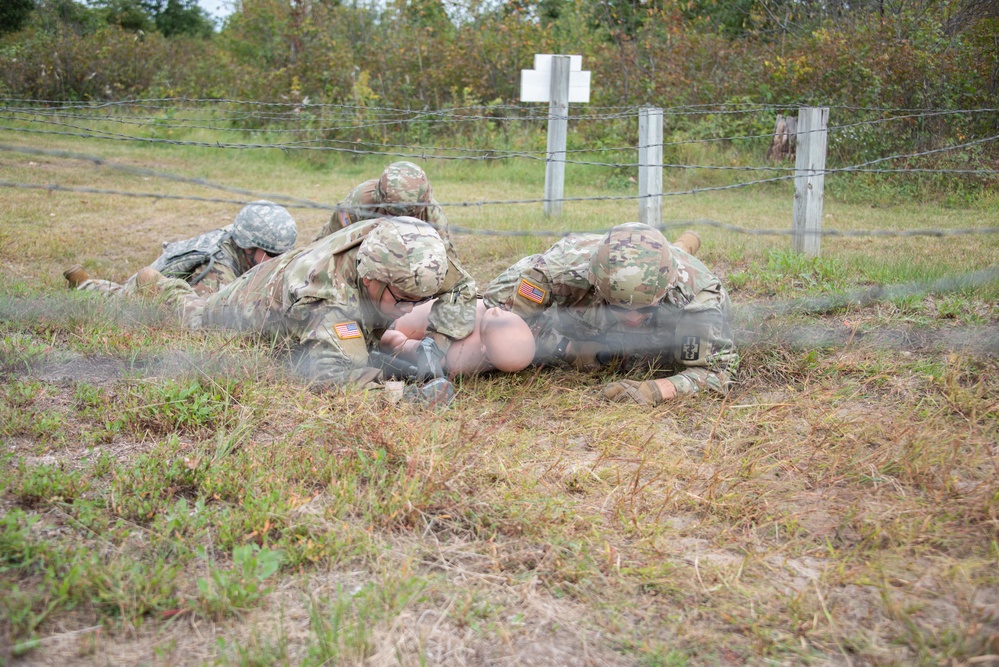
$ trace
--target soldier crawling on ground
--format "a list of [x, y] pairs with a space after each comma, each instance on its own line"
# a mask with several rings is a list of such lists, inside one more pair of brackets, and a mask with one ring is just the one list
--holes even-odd
[[729, 299], [721, 283], [701, 262], [680, 248], [670, 245], [657, 229], [635, 222], [614, 227], [607, 234], [576, 234], [561, 240], [543, 253], [523, 258], [489, 284], [483, 295], [486, 306], [508, 308], [529, 322], [537, 342], [536, 361], [547, 364], [561, 359], [582, 368], [597, 368], [618, 359], [624, 366], [648, 363], [682, 369], [666, 378], [644, 381], [622, 380], [604, 386], [603, 395], [610, 400], [654, 404], [707, 389], [726, 393], [740, 360], [728, 325]]
[[190, 328], [217, 327], [250, 331], [290, 345], [298, 368], [319, 383], [337, 386], [364, 386], [382, 379], [382, 370], [371, 365], [369, 349], [376, 349], [383, 332], [398, 318], [410, 312], [417, 305], [436, 298], [429, 315], [426, 336], [417, 345], [418, 384], [407, 387], [407, 400], [434, 403], [451, 401], [454, 389], [446, 378], [441, 363], [451, 344], [471, 334], [475, 321], [476, 284], [431, 225], [412, 217], [380, 218], [353, 225], [304, 247], [258, 265], [212, 296], [201, 297], [184, 281], [165, 278], [149, 267], [137, 275], [138, 290], [159, 295], [164, 302], [178, 308], [185, 324]]
[[366, 180], [358, 185], [338, 205], [331, 218], [317, 234], [315, 241], [359, 221], [382, 217], [405, 216], [415, 218], [431, 224], [443, 238], [447, 241], [447, 220], [440, 206], [434, 198], [432, 189], [426, 174], [418, 165], [407, 161], [393, 162], [385, 168], [379, 178]]
[[[237, 215], [232, 225], [211, 231], [187, 240], [163, 243], [163, 252], [150, 267], [167, 277], [186, 281], [196, 293], [204, 295], [216, 292], [257, 264], [285, 253], [293, 248], [297, 239], [297, 225], [285, 207], [263, 200], [246, 205]], [[69, 285], [83, 291], [101, 292], [110, 295], [130, 295], [136, 290], [136, 275], [131, 276], [124, 284], [89, 277], [81, 265], [76, 265], [63, 273]]]

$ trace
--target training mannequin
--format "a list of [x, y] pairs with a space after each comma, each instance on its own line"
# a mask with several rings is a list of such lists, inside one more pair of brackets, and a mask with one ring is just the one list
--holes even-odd
[[[450, 376], [480, 373], [492, 370], [507, 372], [517, 372], [529, 366], [535, 356], [535, 345], [532, 333], [526, 322], [514, 313], [498, 308], [487, 308], [479, 298], [476, 308], [475, 328], [468, 337], [454, 342], [446, 352], [443, 365]], [[383, 351], [404, 359], [413, 352], [425, 335], [428, 319], [432, 306], [432, 301], [415, 307], [412, 311], [396, 320], [393, 328], [384, 332], [379, 345]]]

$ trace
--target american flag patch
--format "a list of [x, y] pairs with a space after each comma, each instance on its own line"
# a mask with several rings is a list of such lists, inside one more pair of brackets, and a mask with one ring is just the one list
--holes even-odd
[[522, 279], [518, 288], [517, 293], [527, 299], [531, 301], [539, 304], [543, 303], [547, 292], [526, 279]]
[[350, 220], [347, 212], [341, 209], [337, 212], [338, 214], [340, 224], [343, 229], [350, 225]]
[[335, 332], [339, 339], [343, 340], [361, 337], [361, 333], [356, 321], [351, 321], [335, 324], [334, 327]]

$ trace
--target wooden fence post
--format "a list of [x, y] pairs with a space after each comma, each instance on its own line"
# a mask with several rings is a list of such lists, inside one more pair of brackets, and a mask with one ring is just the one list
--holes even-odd
[[544, 211], [547, 216], [560, 216], [562, 212], [562, 201], [564, 190], [564, 176], [567, 138], [570, 71], [570, 56], [557, 55], [552, 58], [552, 64], [548, 132]]
[[639, 111], [639, 174], [638, 178], [639, 200], [638, 221], [657, 228], [661, 227], [662, 219], [661, 197], [662, 191], [662, 163], [663, 109], [653, 107], [641, 107]]
[[820, 252], [824, 181], [828, 130], [829, 107], [801, 107], [798, 117], [794, 200], [792, 235], [792, 250], [813, 257], [818, 257]]

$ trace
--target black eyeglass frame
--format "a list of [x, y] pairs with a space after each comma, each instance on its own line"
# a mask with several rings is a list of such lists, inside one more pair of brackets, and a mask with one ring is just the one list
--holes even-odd
[[429, 296], [413, 300], [401, 298], [397, 295], [390, 285], [386, 285], [386, 289], [395, 301], [395, 306], [397, 307], [408, 304], [414, 306], [422, 304], [427, 302], [433, 298], [433, 296]]

